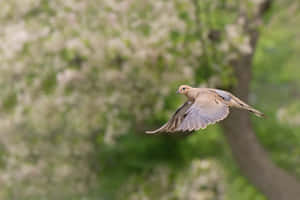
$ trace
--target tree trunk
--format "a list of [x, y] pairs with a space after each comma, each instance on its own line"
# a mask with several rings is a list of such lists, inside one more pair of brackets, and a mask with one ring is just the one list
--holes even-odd
[[[222, 125], [224, 132], [226, 138], [231, 147], [233, 155], [242, 171], [257, 188], [271, 200], [300, 200], [300, 184], [297, 180], [282, 169], [276, 166], [270, 159], [268, 155], [260, 144], [257, 139], [248, 113], [243, 111], [234, 110], [229, 118], [223, 121]], [[247, 100], [249, 92], [249, 84], [251, 80], [251, 69], [254, 50], [257, 42], [258, 36], [257, 30], [247, 30], [247, 25], [245, 29], [249, 34], [253, 50], [253, 54], [242, 55], [237, 59], [232, 61], [232, 65], [237, 79], [237, 84], [233, 87], [232, 92], [243, 100]], [[263, 16], [261, 12], [258, 16], [259, 17]], [[261, 123], [265, 120], [268, 120], [262, 118]], [[261, 20], [257, 18], [256, 20]]]

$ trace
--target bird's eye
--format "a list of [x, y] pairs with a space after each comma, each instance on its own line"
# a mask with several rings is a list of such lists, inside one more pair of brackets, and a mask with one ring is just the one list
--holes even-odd
[[181, 89], [183, 90], [187, 89], [185, 88], [185, 87]]

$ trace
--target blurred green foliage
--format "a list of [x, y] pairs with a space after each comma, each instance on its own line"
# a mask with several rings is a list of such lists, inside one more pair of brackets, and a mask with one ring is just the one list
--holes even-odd
[[[240, 172], [218, 125], [187, 135], [170, 135], [146, 136], [143, 131], [162, 125], [185, 99], [174, 94], [179, 84], [186, 83], [196, 86], [204, 83], [210, 86], [221, 85], [225, 88], [235, 82], [229, 62], [230, 58], [250, 51], [247, 37], [240, 29], [242, 25], [238, 21], [238, 10], [245, 5], [250, 18], [257, 6], [251, 1], [176, 1], [140, 2], [128, 3], [116, 0], [80, 1], [52, 1], [42, 0], [37, 3], [29, 1], [23, 4], [18, 1], [0, 2], [4, 11], [0, 16], [1, 24], [5, 29], [0, 35], [0, 51], [2, 67], [0, 73], [1, 103], [0, 128], [4, 131], [0, 138], [0, 184], [4, 184], [0, 191], [0, 199], [133, 199], [185, 199], [194, 196], [205, 199], [216, 199], [219, 194], [227, 200], [266, 200], [264, 196], [253, 187]], [[253, 77], [249, 102], [266, 113], [268, 118], [261, 120], [253, 117], [254, 127], [260, 141], [275, 163], [300, 178], [300, 138], [299, 75], [300, 27], [299, 2], [282, 0], [277, 2], [265, 17], [253, 64]]]
[[[299, 125], [290, 126], [287, 122], [279, 122], [278, 115], [278, 110], [283, 106], [293, 105], [299, 98], [291, 96], [291, 92], [299, 88], [299, 79], [300, 69], [297, 63], [299, 59], [296, 53], [300, 51], [298, 42], [297, 44], [300, 29], [295, 26], [296, 19], [299, 19], [299, 14], [289, 23], [282, 19], [289, 18], [289, 14], [287, 10], [281, 10], [281, 12], [275, 14], [274, 19], [270, 19], [270, 24], [261, 30], [261, 35], [255, 55], [253, 71], [252, 91], [250, 101], [266, 113], [268, 117], [263, 123], [254, 117], [253, 118], [258, 137], [263, 145], [271, 155], [272, 159], [281, 167], [294, 174], [300, 179], [299, 157], [300, 129]], [[220, 132], [218, 128], [210, 126], [207, 130], [199, 131], [192, 136], [185, 137], [167, 136], [163, 136], [152, 138], [131, 134], [120, 140], [120, 144], [126, 146], [115, 149], [111, 149], [111, 153], [107, 154], [115, 157], [115, 164], [107, 167], [105, 172], [109, 174], [117, 172], [116, 178], [121, 174], [125, 175], [124, 181], [128, 180], [127, 175], [134, 173], [141, 173], [147, 171], [151, 171], [152, 167], [164, 163], [175, 170], [184, 170], [191, 161], [198, 158], [203, 159], [212, 158], [217, 159], [224, 168], [227, 179], [227, 186], [226, 199], [259, 200], [267, 199], [260, 193], [244, 178], [232, 159], [229, 148]], [[175, 109], [178, 104], [174, 99], [174, 95], [171, 95], [165, 99], [165, 108], [170, 109]], [[198, 68], [199, 72], [196, 73], [198, 78], [197, 82], [201, 82], [204, 77], [209, 77], [212, 72], [206, 71], [210, 68]], [[119, 183], [118, 178], [110, 179], [103, 191], [105, 193], [109, 191], [108, 189], [115, 180]], [[288, 113], [291, 114], [295, 113], [299, 114], [299, 107], [294, 106]], [[282, 3], [275, 5], [271, 12], [278, 12]], [[166, 117], [155, 116], [160, 119], [156, 124], [160, 121], [167, 121]], [[172, 38], [178, 39], [177, 33], [172, 33]], [[215, 20], [222, 25], [222, 21], [211, 18], [209, 20]], [[117, 152], [124, 155], [119, 157], [115, 156]], [[226, 75], [225, 81], [231, 76]], [[218, 13], [214, 13], [213, 16], [218, 16]], [[110, 161], [114, 159], [110, 157]]]

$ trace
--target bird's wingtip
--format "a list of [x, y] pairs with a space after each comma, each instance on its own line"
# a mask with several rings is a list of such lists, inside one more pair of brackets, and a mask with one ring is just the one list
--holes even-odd
[[154, 131], [145, 131], [146, 134], [152, 134], [156, 133], [155, 129]]

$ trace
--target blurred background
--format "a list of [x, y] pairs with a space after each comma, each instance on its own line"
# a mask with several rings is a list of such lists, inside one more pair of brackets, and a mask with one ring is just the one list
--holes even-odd
[[[144, 134], [145, 130], [155, 129], [167, 121], [174, 111], [185, 101], [184, 97], [174, 94], [178, 86], [183, 83], [198, 87], [215, 87], [229, 90], [267, 114], [266, 120], [251, 116], [253, 131], [273, 164], [296, 179], [300, 179], [300, 56], [300, 3], [296, 0], [156, 0], [96, 0], [92, 1], [76, 0], [11, 0], [0, 2], [0, 183], [0, 199], [15, 200], [67, 200], [146, 200], [151, 199], [176, 200], [267, 200], [269, 195], [249, 176], [245, 176], [231, 150], [235, 143], [228, 144], [224, 132], [230, 132], [227, 126], [214, 125], [187, 136], [170, 135], [150, 136]], [[240, 92], [239, 87], [244, 72], [248, 78], [244, 92]]]

